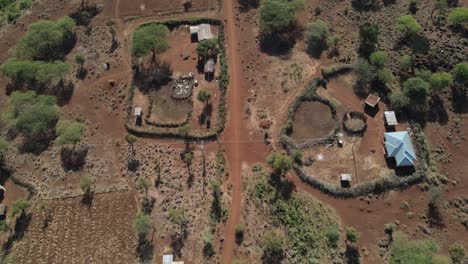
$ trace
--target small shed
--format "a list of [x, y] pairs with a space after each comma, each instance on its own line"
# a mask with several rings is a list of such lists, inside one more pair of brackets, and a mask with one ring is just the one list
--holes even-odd
[[350, 187], [350, 185], [352, 178], [351, 174], [340, 174], [340, 178], [341, 186], [344, 187]]
[[206, 39], [210, 39], [214, 38], [214, 36], [211, 32], [211, 26], [208, 24], [201, 24], [197, 27], [199, 27], [199, 31], [197, 33], [197, 37], [198, 41], [201, 41]]
[[134, 112], [134, 116], [138, 116], [137, 117], [142, 115], [142, 107], [135, 107]]
[[173, 255], [163, 255], [162, 264], [172, 264], [173, 262]]
[[385, 111], [384, 113], [384, 117], [385, 125], [391, 127], [397, 126], [398, 122], [394, 111]]
[[380, 97], [374, 94], [369, 94], [365, 101], [366, 105], [372, 108], [375, 108], [378, 104], [381, 99]]
[[208, 59], [204, 66], [205, 79], [209, 81], [213, 79], [214, 78], [214, 74], [215, 68], [214, 66], [215, 64], [213, 59]]

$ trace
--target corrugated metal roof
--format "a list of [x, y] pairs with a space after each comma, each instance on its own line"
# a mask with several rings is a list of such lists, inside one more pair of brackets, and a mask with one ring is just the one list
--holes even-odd
[[386, 111], [385, 110], [384, 115], [387, 125], [394, 126], [398, 124], [398, 122], [394, 111]]
[[409, 133], [406, 131], [400, 131], [398, 132], [388, 132], [384, 134], [385, 142], [385, 146], [387, 153], [387, 157], [394, 157], [398, 166], [413, 166], [416, 159], [416, 155], [411, 141]]
[[198, 41], [199, 41], [207, 39], [211, 39], [215, 37], [213, 35], [211, 32], [211, 28], [209, 24], [201, 24], [197, 27], [199, 27], [199, 32], [198, 30], [197, 35]]

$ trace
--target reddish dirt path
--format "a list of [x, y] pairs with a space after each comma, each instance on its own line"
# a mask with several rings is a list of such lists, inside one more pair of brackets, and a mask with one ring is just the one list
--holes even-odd
[[224, 134], [224, 141], [235, 141], [233, 144], [226, 144], [226, 152], [229, 162], [229, 173], [232, 184], [232, 202], [228, 220], [225, 229], [223, 250], [221, 258], [221, 263], [231, 263], [234, 251], [234, 227], [240, 221], [242, 188], [241, 177], [241, 156], [239, 144], [235, 142], [240, 140], [240, 134], [242, 113], [241, 88], [239, 84], [240, 77], [239, 73], [240, 69], [239, 56], [236, 48], [237, 40], [237, 33], [235, 27], [235, 13], [234, 0], [224, 1], [223, 11], [224, 13], [227, 42], [227, 55], [229, 60], [230, 80], [228, 97], [229, 121]]

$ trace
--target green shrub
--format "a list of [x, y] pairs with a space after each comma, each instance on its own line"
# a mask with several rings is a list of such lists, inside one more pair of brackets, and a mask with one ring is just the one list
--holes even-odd
[[446, 72], [439, 72], [431, 75], [429, 81], [430, 87], [432, 91], [436, 92], [440, 92], [452, 84], [453, 80], [453, 79], [452, 75]]
[[326, 236], [328, 240], [329, 245], [334, 248], [337, 248], [340, 236], [339, 238], [339, 231], [337, 227], [335, 226], [331, 226], [327, 229], [326, 234]]
[[462, 244], [456, 243], [449, 247], [449, 252], [452, 260], [454, 264], [461, 264], [465, 258], [466, 255], [465, 250], [465, 249]]
[[422, 29], [422, 26], [410, 15], [403, 15], [397, 18], [397, 28], [400, 32], [404, 34], [405, 37], [419, 33]]
[[464, 7], [458, 7], [460, 8], [456, 8], [449, 13], [448, 19], [451, 24], [466, 27], [468, 26], [468, 8]]
[[453, 70], [452, 73], [456, 82], [462, 84], [468, 84], [468, 64], [467, 62], [463, 62], [456, 65]]
[[198, 42], [196, 49], [197, 55], [201, 58], [205, 58], [215, 56], [219, 53], [218, 46], [218, 41], [215, 37], [214, 39], [209, 39], [203, 40]]
[[356, 243], [359, 239], [359, 235], [360, 236], [358, 232], [355, 228], [351, 227], [350, 227], [346, 229], [346, 240], [352, 243]]
[[405, 95], [409, 98], [411, 103], [413, 103], [417, 105], [425, 105], [427, 96], [429, 93], [429, 84], [425, 81], [419, 77], [414, 77], [405, 81], [403, 85], [403, 90]]
[[360, 53], [366, 57], [374, 51], [376, 47], [378, 42], [379, 30], [378, 25], [367, 22], [360, 26], [359, 35], [360, 41], [360, 45], [359, 49]]
[[384, 67], [387, 61], [388, 57], [387, 53], [384, 51], [377, 51], [370, 54], [370, 63], [377, 68], [379, 68], [379, 69]]

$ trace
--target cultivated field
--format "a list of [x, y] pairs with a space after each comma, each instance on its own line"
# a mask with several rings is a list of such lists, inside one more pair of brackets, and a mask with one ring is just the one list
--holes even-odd
[[39, 200], [36, 206], [32, 209], [31, 218], [21, 239], [14, 243], [13, 248], [7, 258], [6, 263], [135, 263], [137, 259], [135, 252], [137, 244], [137, 239], [131, 226], [137, 208], [134, 193], [129, 191], [94, 195], [91, 207], [82, 204], [82, 197], [71, 198], [62, 200]]

